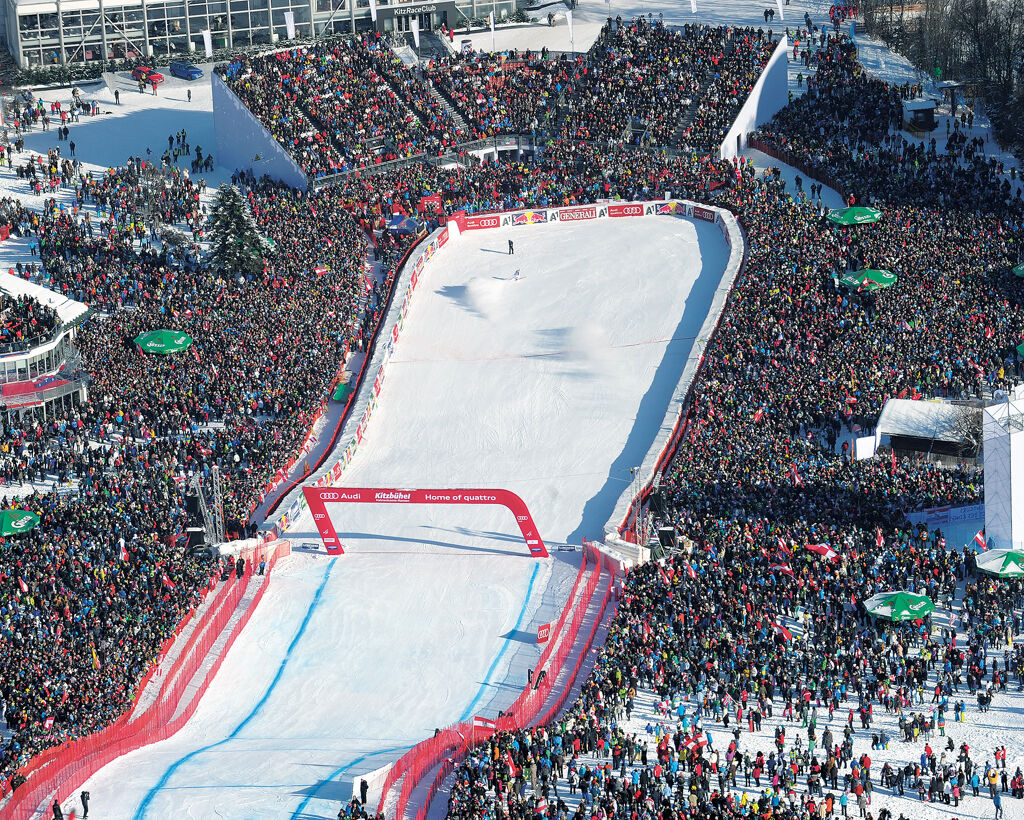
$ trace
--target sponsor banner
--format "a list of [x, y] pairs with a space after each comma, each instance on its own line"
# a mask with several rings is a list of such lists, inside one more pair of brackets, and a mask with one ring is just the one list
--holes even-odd
[[654, 207], [654, 213], [658, 215], [675, 215], [682, 216], [686, 215], [686, 207], [685, 203], [677, 201], [667, 201], [669, 202], [656, 203]]
[[529, 210], [511, 214], [511, 225], [515, 226], [546, 223], [548, 220], [548, 210]]
[[608, 206], [608, 217], [634, 217], [644, 215], [644, 208], [642, 204], [636, 203], [628, 204], [612, 204]]
[[500, 489], [469, 489], [435, 490], [389, 488], [345, 488], [323, 489], [313, 486], [305, 486], [303, 492], [328, 552], [334, 555], [343, 551], [326, 510], [326, 503], [343, 502], [397, 504], [450, 504], [469, 505], [492, 504], [505, 506], [513, 513], [531, 555], [535, 557], [548, 557], [548, 553], [536, 530], [533, 520], [525, 504], [519, 496], [509, 491]]
[[442, 211], [442, 199], [440, 195], [432, 195], [421, 198], [418, 209], [420, 212], [429, 211], [439, 213]]
[[464, 217], [465, 223], [464, 229], [460, 224], [460, 228], [464, 230], [475, 230], [501, 227], [501, 215], [495, 214], [482, 215], [468, 216]]
[[715, 223], [717, 215], [716, 211], [697, 205], [693, 205], [693, 217], [705, 221]]
[[460, 232], [467, 230], [468, 225], [467, 214], [463, 209], [455, 212], [448, 217], [448, 222], [454, 221], [459, 229]]
[[449, 232], [447, 226], [438, 235], [437, 243], [439, 248], [444, 246], [447, 242], [449, 238]]
[[567, 222], [589, 220], [606, 216], [606, 208], [600, 208], [597, 206], [581, 206], [577, 207], [562, 208], [550, 211], [549, 213], [551, 221]]
[[380, 367], [374, 381], [373, 390], [375, 396], [379, 396], [381, 390], [385, 379], [385, 375], [386, 361]]
[[538, 628], [537, 637], [537, 644], [545, 643], [549, 640], [551, 627], [550, 622], [545, 624], [541, 624]]

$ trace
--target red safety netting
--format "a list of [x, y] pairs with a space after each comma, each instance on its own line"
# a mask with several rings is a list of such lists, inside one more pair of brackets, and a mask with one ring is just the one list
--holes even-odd
[[[241, 580], [232, 577], [215, 591], [216, 599], [202, 616], [176, 660], [162, 676], [159, 692], [150, 706], [137, 714], [131, 708], [115, 722], [101, 731], [48, 750], [32, 760], [22, 772], [27, 781], [19, 787], [4, 811], [4, 817], [13, 820], [29, 820], [42, 806], [73, 793], [100, 768], [119, 756], [167, 738], [177, 732], [192, 715], [235, 639], [247, 623], [267, 588], [267, 582], [261, 584], [245, 608], [239, 613], [254, 566], [262, 556], [266, 557], [268, 574], [279, 558], [290, 553], [290, 541], [278, 541], [252, 547], [242, 552], [246, 568]], [[189, 619], [185, 618], [162, 648], [150, 671], [140, 684], [132, 700], [133, 704], [151, 680], [164, 656]], [[208, 669], [199, 670], [218, 640], [221, 645], [215, 661]], [[199, 671], [198, 685], [187, 701], [178, 702]], [[228, 633], [222, 634], [234, 617]]]
[[[414, 790], [430, 773], [434, 775], [421, 806], [416, 814], [416, 820], [424, 820], [432, 798], [444, 780], [472, 747], [486, 740], [496, 731], [508, 731], [545, 722], [558, 713], [563, 706], [589, 650], [603, 613], [613, 594], [617, 563], [594, 547], [585, 544], [584, 558], [571, 593], [551, 633], [551, 637], [535, 668], [547, 673], [532, 686], [528, 684], [515, 702], [493, 722], [476, 718], [450, 726], [412, 748], [394, 764], [384, 781], [378, 811], [384, 812], [390, 792], [401, 781], [393, 816], [398, 820], [404, 817]], [[603, 589], [592, 627], [581, 649], [576, 641], [601, 585]], [[561, 687], [559, 695], [537, 719], [557, 684]], [[566, 667], [574, 653], [577, 659], [571, 670]]]

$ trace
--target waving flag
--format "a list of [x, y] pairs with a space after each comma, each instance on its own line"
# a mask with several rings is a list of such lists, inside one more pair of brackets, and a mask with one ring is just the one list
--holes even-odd
[[787, 641], [791, 641], [793, 638], [792, 632], [782, 625], [774, 622], [772, 625], [775, 634], [781, 637]]
[[92, 663], [94, 669], [99, 670], [101, 665], [96, 652], [95, 645], [91, 646]]
[[690, 578], [695, 580], [697, 578], [697, 574], [695, 570], [692, 565], [688, 562], [686, 562], [685, 565], [686, 570]]
[[496, 729], [496, 722], [492, 720], [479, 716], [474, 716], [474, 727], [477, 728], [492, 730]]
[[120, 549], [120, 554], [119, 556], [121, 561], [125, 562], [129, 561], [129, 554], [124, 544], [121, 544]]
[[794, 573], [791, 567], [787, 564], [773, 564], [770, 568], [788, 575], [793, 576]]
[[876, 547], [880, 549], [884, 546], [885, 541], [880, 528], [876, 528]]
[[43, 727], [45, 731], [49, 731], [54, 723], [54, 717], [51, 715], [44, 720]]
[[171, 580], [165, 572], [161, 576], [161, 580], [166, 587], [171, 590], [176, 589], [176, 586]]
[[980, 529], [973, 538], [975, 542], [983, 551], [987, 551], [988, 547], [986, 539], [984, 533], [984, 528]]
[[835, 561], [839, 557], [838, 553], [831, 548], [828, 544], [807, 544], [807, 549], [819, 555], [827, 560]]
[[804, 483], [797, 470], [795, 463], [791, 464], [791, 477], [795, 486], [803, 486], [803, 482]]
[[701, 731], [690, 737], [684, 738], [683, 745], [692, 752], [697, 752], [708, 744]]
[[27, 594], [29, 591], [27, 584], [23, 578], [19, 575], [18, 580], [19, 586], [22, 592]]

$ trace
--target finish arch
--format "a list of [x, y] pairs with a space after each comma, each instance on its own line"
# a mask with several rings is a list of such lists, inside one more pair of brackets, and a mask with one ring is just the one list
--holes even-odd
[[548, 553], [525, 502], [515, 492], [499, 489], [443, 489], [435, 490], [379, 488], [325, 488], [310, 485], [302, 489], [321, 538], [328, 553], [332, 555], [342, 554], [344, 550], [326, 510], [326, 503], [420, 504], [441, 505], [502, 505], [509, 509], [515, 517], [531, 556], [537, 558], [549, 557]]

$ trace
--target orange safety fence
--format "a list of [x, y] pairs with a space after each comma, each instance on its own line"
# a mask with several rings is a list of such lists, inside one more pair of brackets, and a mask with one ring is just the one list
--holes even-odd
[[[234, 575], [217, 590], [217, 600], [200, 616], [203, 620], [194, 629], [181, 653], [164, 675], [158, 694], [151, 705], [135, 716], [131, 707], [114, 723], [100, 731], [50, 749], [35, 758], [21, 773], [27, 779], [14, 793], [3, 814], [11, 820], [31, 820], [42, 806], [72, 794], [97, 771], [115, 758], [174, 735], [191, 717], [233, 643], [247, 623], [267, 588], [269, 579], [260, 585], [246, 609], [238, 613], [255, 567], [262, 556], [266, 556], [268, 575], [279, 558], [290, 554], [290, 541], [283, 540], [250, 547], [240, 555], [246, 559], [244, 577], [236, 580]], [[178, 702], [218, 640], [223, 642], [220, 652], [187, 703]], [[189, 621], [188, 616], [163, 646], [158, 657], [136, 691], [133, 705], [152, 678], [167, 650]], [[230, 631], [222, 635], [230, 624]]]
[[[388, 773], [383, 786], [378, 811], [384, 813], [391, 790], [401, 781], [394, 812], [396, 820], [404, 817], [414, 791], [429, 774], [435, 773], [423, 802], [416, 814], [416, 820], [424, 820], [431, 801], [445, 779], [472, 748], [498, 731], [509, 731], [549, 721], [562, 708], [582, 667], [606, 608], [613, 595], [616, 573], [616, 561], [589, 544], [584, 546], [584, 558], [571, 593], [551, 633], [551, 637], [537, 664], [538, 675], [532, 685], [528, 684], [515, 702], [494, 721], [475, 718], [455, 724], [439, 731], [435, 736], [416, 745], [398, 760]], [[578, 646], [578, 637], [603, 579], [604, 587], [592, 626], [581, 647]], [[538, 715], [561, 680], [561, 692], [538, 721]], [[576, 653], [577, 657], [569, 675], [562, 677], [568, 661]]]

